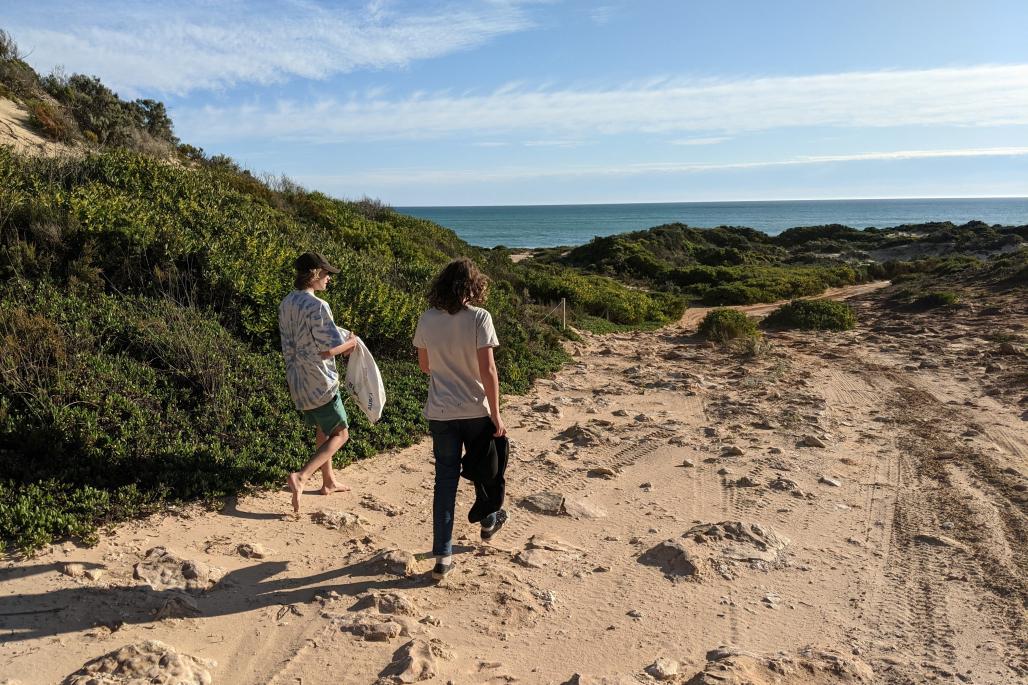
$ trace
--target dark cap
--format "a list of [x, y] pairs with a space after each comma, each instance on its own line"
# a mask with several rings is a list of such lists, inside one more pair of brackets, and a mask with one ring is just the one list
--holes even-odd
[[295, 267], [298, 272], [310, 271], [316, 269], [323, 269], [331, 273], [339, 273], [340, 270], [336, 267], [331, 265], [322, 254], [314, 252], [306, 252], [298, 257], [295, 262]]

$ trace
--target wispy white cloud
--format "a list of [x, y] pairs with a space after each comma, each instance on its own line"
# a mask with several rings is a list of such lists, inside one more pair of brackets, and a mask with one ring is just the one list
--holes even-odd
[[680, 139], [676, 139], [669, 142], [673, 145], [684, 146], [713, 145], [728, 141], [732, 138], [728, 136], [719, 136], [717, 137], [703, 137]]
[[540, 140], [532, 140], [526, 141], [522, 144], [527, 147], [545, 147], [568, 148], [579, 147], [583, 145], [583, 141], [571, 139], [542, 139]]
[[601, 5], [592, 8], [589, 15], [591, 20], [598, 25], [603, 25], [609, 23], [616, 14], [617, 8], [610, 5]]
[[532, 89], [513, 85], [485, 95], [416, 94], [403, 98], [328, 100], [314, 104], [283, 100], [271, 106], [251, 105], [228, 108], [209, 107], [175, 112], [180, 129], [208, 140], [276, 137], [324, 142], [392, 138], [437, 138], [471, 133], [492, 135], [528, 131], [550, 135], [698, 131], [727, 135], [739, 132], [807, 126], [879, 127], [913, 125], [999, 126], [1028, 124], [1028, 64], [918, 70], [855, 72], [809, 76], [769, 77], [743, 79], [663, 80], [611, 89]]
[[178, 93], [243, 84], [269, 84], [295, 77], [319, 79], [360, 69], [403, 67], [413, 62], [479, 46], [497, 36], [527, 29], [533, 24], [522, 2], [489, 0], [441, 4], [417, 3], [407, 8], [392, 2], [375, 1], [354, 9], [340, 8], [334, 3], [305, 0], [249, 2], [237, 0], [215, 3], [199, 0], [174, 3], [132, 1], [99, 5], [57, 4], [43, 0], [36, 5], [17, 8], [4, 22], [36, 67], [46, 70], [61, 64], [75, 71], [99, 75], [105, 82], [129, 94], [141, 91]]
[[318, 185], [331, 183], [367, 186], [391, 186], [413, 184], [464, 184], [506, 182], [547, 178], [560, 179], [599, 177], [630, 177], [643, 175], [696, 173], [851, 162], [895, 161], [944, 158], [995, 157], [1017, 157], [1028, 156], [1028, 146], [1020, 147], [1005, 147], [882, 151], [851, 154], [817, 155], [799, 156], [785, 159], [718, 163], [668, 162], [635, 163], [616, 165], [551, 166], [542, 168], [514, 167], [499, 169], [472, 169], [450, 170], [425, 169], [417, 170], [386, 169], [362, 171], [358, 174], [336, 175], [308, 175], [299, 177], [302, 181]]

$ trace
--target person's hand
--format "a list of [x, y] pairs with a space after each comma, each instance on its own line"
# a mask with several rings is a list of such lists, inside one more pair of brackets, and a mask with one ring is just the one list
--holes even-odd
[[507, 431], [506, 430], [505, 424], [500, 416], [497, 414], [491, 418], [495, 428], [494, 437], [498, 437], [505, 436]]
[[347, 341], [346, 345], [350, 346], [341, 352], [343, 355], [348, 357], [356, 347], [356, 344], [359, 339], [355, 334], [351, 334], [350, 338]]

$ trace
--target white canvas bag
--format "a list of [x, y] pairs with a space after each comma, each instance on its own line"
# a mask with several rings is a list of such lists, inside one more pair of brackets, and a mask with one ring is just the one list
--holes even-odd
[[[371, 423], [377, 422], [381, 417], [386, 398], [382, 377], [373, 356], [360, 338], [357, 338], [356, 345], [348, 357], [347, 369], [344, 383], [348, 392]], [[344, 339], [348, 339], [353, 333], [340, 329], [344, 335]]]

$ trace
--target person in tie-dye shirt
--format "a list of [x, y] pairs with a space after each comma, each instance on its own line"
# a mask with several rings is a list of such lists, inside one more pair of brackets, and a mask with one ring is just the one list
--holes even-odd
[[299, 498], [305, 481], [319, 469], [322, 473], [322, 495], [350, 489], [338, 482], [332, 470], [332, 457], [349, 439], [348, 420], [339, 391], [339, 377], [334, 357], [340, 354], [348, 355], [356, 345], [357, 337], [351, 333], [346, 339], [335, 323], [328, 303], [313, 294], [326, 289], [332, 274], [340, 272], [319, 253], [307, 252], [295, 261], [296, 270], [295, 289], [282, 300], [279, 309], [279, 324], [282, 349], [285, 361], [288, 388], [295, 405], [303, 414], [305, 422], [317, 428], [316, 453], [300, 471], [289, 474], [288, 481], [294, 512], [299, 512]]

